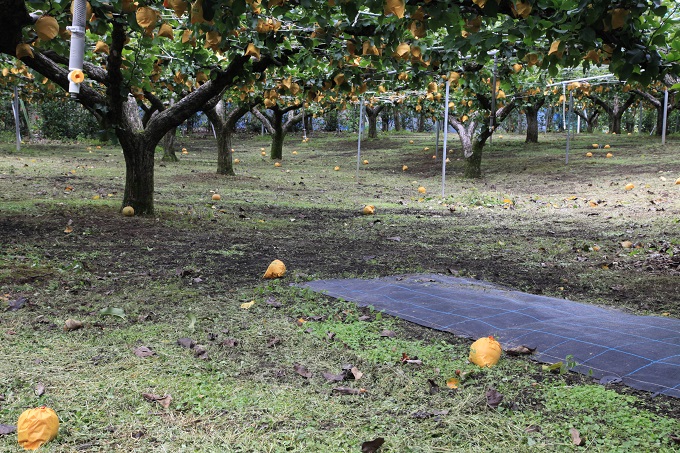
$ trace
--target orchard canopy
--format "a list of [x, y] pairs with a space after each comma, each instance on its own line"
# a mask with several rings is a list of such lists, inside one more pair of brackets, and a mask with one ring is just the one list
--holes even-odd
[[[441, 96], [433, 96], [444, 80], [463, 85], [473, 93], [482, 89], [479, 80], [488, 81], [489, 62], [495, 58], [506, 76], [503, 82], [520, 91], [522, 77], [555, 76], [562, 67], [605, 68], [627, 83], [641, 87], [679, 73], [680, 49], [677, 2], [673, 0], [360, 0], [216, 0], [114, 1], [91, 0], [87, 5], [85, 78], [77, 98], [121, 142], [126, 162], [126, 183], [123, 205], [131, 205], [140, 214], [153, 213], [153, 152], [162, 137], [197, 111], [213, 109], [224, 96], [232, 103], [262, 104], [265, 109], [326, 103], [340, 105], [357, 100], [361, 93], [429, 88], [429, 101], [441, 106]], [[17, 76], [34, 72], [34, 82], [67, 90], [71, 5], [69, 0], [0, 0], [0, 61], [5, 85], [10, 71]], [[476, 99], [478, 111], [489, 111], [484, 99]], [[455, 116], [462, 125], [468, 114]], [[140, 106], [147, 114], [140, 118]]]

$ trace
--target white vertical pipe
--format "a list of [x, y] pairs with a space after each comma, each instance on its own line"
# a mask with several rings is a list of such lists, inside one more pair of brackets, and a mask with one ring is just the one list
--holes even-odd
[[492, 88], [491, 108], [490, 123], [489, 127], [491, 134], [489, 137], [489, 144], [492, 144], [495, 123], [496, 117], [496, 100], [497, 66], [497, 54], [498, 53], [494, 52], [494, 62], [493, 69]]
[[364, 99], [362, 96], [360, 104], [360, 112], [358, 136], [357, 157], [356, 178], [358, 184], [359, 182], [359, 173], [361, 157], [361, 140], [363, 129], [363, 117], [364, 103]]
[[663, 118], [662, 123], [662, 145], [665, 145], [666, 137], [667, 122], [668, 102], [668, 89], [666, 88], [665, 87], [664, 94]]
[[[69, 65], [70, 76], [74, 71], [82, 71], [83, 67], [85, 41], [86, 11], [87, 4], [86, 0], [73, 0], [73, 11], [72, 26], [66, 28], [71, 32], [70, 46]], [[69, 76], [69, 92], [73, 98], [80, 92], [80, 84], [72, 81]]]
[[567, 126], [566, 125], [566, 86], [563, 82], [562, 86], [563, 90], [563, 103], [562, 107], [563, 107], [562, 111], [563, 127], [566, 131]]
[[436, 134], [435, 151], [435, 155], [438, 159], [439, 153], [439, 147], [440, 127], [440, 121], [437, 119], [435, 122]]
[[[570, 129], [571, 125], [570, 122], [566, 122], [566, 131], [567, 135], [566, 150], [565, 164], [569, 163], [570, 141]], [[571, 117], [573, 110], [573, 92], [570, 92], [569, 112], [569, 116]]]
[[449, 100], [450, 86], [450, 80], [447, 79], [446, 86], [445, 96], [444, 111], [444, 127], [442, 155], [442, 182], [441, 195], [443, 199], [445, 195], [445, 186], [446, 164], [447, 149], [448, 127]]
[[16, 150], [20, 152], [21, 144], [20, 119], [19, 108], [18, 88], [15, 84], [14, 89], [14, 98], [12, 104], [14, 116], [16, 131]]

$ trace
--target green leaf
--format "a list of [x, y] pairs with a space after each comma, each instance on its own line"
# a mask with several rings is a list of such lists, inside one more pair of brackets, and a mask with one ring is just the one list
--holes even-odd
[[190, 312], [187, 316], [189, 320], [188, 328], [192, 331], [196, 330], [195, 329], [195, 325], [197, 321], [197, 318], [195, 314], [191, 313]]
[[100, 310], [100, 315], [110, 315], [118, 317], [124, 320], [126, 316], [124, 310], [119, 308], [109, 307], [107, 307]]

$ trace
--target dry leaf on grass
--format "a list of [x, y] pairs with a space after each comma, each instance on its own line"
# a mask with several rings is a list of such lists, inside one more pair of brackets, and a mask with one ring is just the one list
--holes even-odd
[[504, 395], [491, 387], [486, 393], [486, 401], [488, 406], [492, 408], [497, 408], [504, 399]]
[[0, 435], [4, 435], [11, 434], [15, 432], [17, 427], [14, 425], [0, 424]]
[[573, 444], [577, 446], [582, 446], [586, 443], [584, 441], [580, 436], [580, 434], [578, 430], [574, 428], [570, 428], [570, 433], [571, 439]]
[[333, 382], [340, 382], [344, 380], [345, 380], [345, 374], [334, 374], [327, 372], [322, 372], [322, 376], [328, 381]]
[[232, 338], [228, 338], [219, 343], [223, 346], [232, 347], [234, 347], [238, 345], [238, 341], [236, 339]]
[[138, 357], [142, 358], [149, 357], [155, 355], [155, 352], [153, 351], [149, 348], [145, 346], [141, 346], [133, 349], [133, 353]]
[[11, 301], [8, 302], [9, 308], [8, 306], [8, 311], [15, 311], [20, 309], [24, 306], [27, 301], [27, 299], [23, 297], [19, 297], [18, 299]]
[[72, 331], [77, 330], [84, 327], [83, 322], [72, 319], [67, 319], [65, 322], [64, 326], [64, 330], [67, 331]]
[[43, 395], [44, 394], [46, 389], [45, 385], [41, 382], [37, 383], [34, 390], [35, 395], [39, 397]]
[[294, 365], [294, 370], [301, 376], [306, 378], [310, 378], [312, 377], [312, 373], [303, 365], [296, 363]]
[[177, 340], [177, 344], [185, 348], [192, 349], [196, 344], [192, 339], [188, 338], [184, 337], [186, 338], [180, 338]]
[[277, 337], [274, 337], [270, 339], [267, 344], [267, 347], [272, 347], [281, 344], [282, 340]]
[[382, 446], [385, 441], [383, 437], [379, 437], [371, 441], [367, 441], [362, 443], [361, 450], [362, 453], [374, 453]]
[[150, 402], [156, 402], [166, 409], [169, 407], [172, 401], [172, 398], [170, 394], [166, 394], [162, 396], [150, 393], [142, 393], [143, 398]]
[[342, 387], [334, 387], [336, 388], [332, 388], [333, 392], [345, 395], [356, 395], [361, 394], [367, 392], [367, 390], [363, 388], [358, 389], [354, 388]]
[[382, 330], [380, 334], [381, 337], [387, 337], [392, 338], [396, 336], [396, 334], [394, 331], [388, 330]]

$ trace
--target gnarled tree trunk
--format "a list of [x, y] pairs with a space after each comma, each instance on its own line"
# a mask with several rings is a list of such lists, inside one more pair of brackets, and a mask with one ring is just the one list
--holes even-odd
[[377, 120], [380, 113], [384, 108], [386, 106], [383, 104], [375, 107], [365, 106], [365, 110], [369, 125], [369, 131], [368, 138], [377, 138]]
[[539, 130], [538, 115], [540, 109], [544, 103], [545, 99], [544, 98], [533, 104], [529, 104], [524, 107], [525, 115], [527, 123], [527, 129], [525, 143], [538, 143]]
[[179, 160], [176, 154], [176, 136], [177, 128], [173, 128], [165, 134], [162, 140], [163, 154], [162, 161], [175, 162]]
[[212, 108], [204, 111], [215, 128], [217, 139], [217, 174], [234, 176], [235, 174], [231, 149], [232, 149], [232, 139], [236, 123], [250, 111], [251, 104], [240, 104], [227, 111], [225, 101], [221, 100]]

